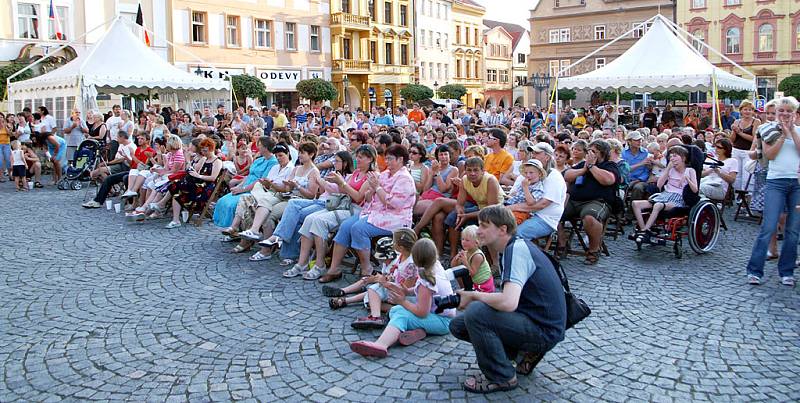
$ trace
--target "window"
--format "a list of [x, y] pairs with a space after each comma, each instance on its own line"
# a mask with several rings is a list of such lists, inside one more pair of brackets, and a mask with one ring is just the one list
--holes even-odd
[[758, 32], [758, 46], [759, 52], [770, 52], [774, 50], [773, 43], [774, 30], [772, 24], [764, 24], [759, 27]]
[[456, 40], [455, 38], [456, 44], [461, 44], [461, 27], [457, 25], [456, 26], [455, 32], [456, 36]]
[[757, 93], [760, 97], [762, 96], [769, 100], [774, 98], [775, 93], [777, 85], [777, 77], [773, 76], [760, 76], [756, 78], [757, 84]]
[[436, 63], [436, 79], [441, 80], [442, 78], [442, 67], [441, 63]]
[[449, 79], [449, 64], [446, 64], [442, 67], [444, 67], [444, 76], [446, 83]]
[[442, 48], [442, 34], [438, 32], [436, 34], [436, 47], [440, 49]]
[[549, 63], [549, 74], [551, 77], [555, 77], [558, 75], [559, 69], [559, 61], [557, 60], [550, 60]]
[[[567, 60], [560, 60], [560, 69], [564, 70], [565, 69], [571, 64], [571, 62], [568, 58]], [[566, 77], [570, 75], [570, 70], [568, 69], [564, 71], [561, 76], [564, 77]]]
[[420, 39], [419, 41], [421, 46], [426, 46], [425, 41], [426, 31], [423, 29], [421, 29], [420, 32]]
[[392, 3], [388, 1], [387, 1], [385, 2], [384, 3], [384, 23], [387, 24], [392, 24]]
[[691, 33], [694, 37], [692, 40], [692, 45], [698, 52], [703, 53], [704, 51], [704, 47], [702, 43], [702, 42], [706, 41], [704, 36], [705, 34], [703, 30], [698, 29]]
[[[475, 61], [474, 62], [474, 71], [473, 69], [474, 74], [473, 78], [479, 78], [478, 76], [480, 69], [480, 65], [478, 60], [477, 60]], [[468, 68], [467, 74], [469, 75], [469, 70]], [[468, 65], [467, 67], [469, 67]]]
[[509, 81], [509, 74], [508, 70], [501, 70], [500, 73], [500, 82], [503, 83], [508, 83]]
[[194, 11], [196, 12], [192, 12], [192, 43], [207, 43], [207, 33], [206, 29], [207, 13], [203, 12], [198, 12]]
[[377, 42], [375, 41], [371, 41], [369, 50], [370, 60], [374, 63], [378, 63], [377, 46]]
[[351, 13], [351, 7], [350, 0], [341, 0], [341, 8], [342, 12], [347, 13]]
[[480, 43], [479, 38], [479, 32], [478, 28], [474, 28], [474, 41], [473, 45], [478, 46], [479, 46]]
[[497, 70], [491, 69], [487, 69], [487, 82], [496, 82], [497, 80]]
[[425, 71], [426, 73], [425, 67], [425, 63], [421, 63], [420, 70], [420, 78], [424, 80], [425, 78], [426, 80]]
[[240, 43], [239, 36], [239, 22], [240, 20], [238, 16], [226, 16], [226, 45], [230, 47], [238, 47]]
[[690, 8], [694, 9], [698, 9], [705, 8], [706, 6], [706, 1], [704, 0], [691, 0], [692, 7]]
[[605, 25], [596, 25], [594, 28], [594, 39], [597, 40], [605, 40], [606, 38], [606, 32]]
[[557, 29], [552, 29], [550, 30], [549, 31], [549, 43], [558, 43], [559, 41], [559, 30]]
[[570, 29], [568, 28], [562, 28], [560, 31], [560, 42], [570, 42]]
[[296, 35], [296, 23], [286, 22], [284, 30], [285, 32], [285, 48], [288, 50], [297, 50]]
[[352, 60], [351, 39], [349, 38], [342, 38], [342, 57], [347, 60]]
[[407, 11], [408, 7], [405, 5], [400, 5], [400, 12], [399, 16], [400, 20], [400, 26], [407, 27]]
[[795, 48], [796, 50], [800, 50], [800, 25], [799, 23], [796, 27], [795, 32]]
[[520, 64], [524, 64], [526, 61], [526, 55], [522, 53], [519, 53], [517, 59], [517, 63]]
[[30, 39], [39, 39], [39, 34], [38, 30], [39, 26], [39, 5], [20, 3], [18, 6], [18, 16], [19, 38]]
[[448, 49], [449, 48], [448, 35], [449, 34], [445, 33], [443, 35], [443, 47], [444, 49]]
[[433, 47], [434, 45], [434, 40], [433, 31], [428, 31], [428, 46]]
[[606, 59], [604, 58], [596, 58], [595, 61], [595, 69], [598, 69], [604, 67], [606, 63]]
[[[465, 65], [466, 69], [464, 78], [471, 78], [471, 64], [468, 62], [466, 62]], [[475, 70], [476, 72], [479, 71], [477, 63], [475, 66], [476, 70]]]
[[405, 66], [408, 65], [409, 59], [408, 51], [409, 49], [407, 44], [401, 44], [400, 47], [400, 64]]
[[310, 50], [313, 52], [317, 52], [321, 51], [320, 40], [320, 27], [315, 25], [310, 25]]
[[[68, 11], [67, 7], [57, 6], [56, 5], [55, 9], [57, 20], [56, 22], [50, 21], [49, 26], [49, 38], [52, 40], [67, 40], [67, 31], [68, 27], [67, 20]], [[58, 25], [58, 32], [60, 33], [60, 37], [57, 37], [56, 24]]]
[[741, 34], [739, 29], [735, 27], [729, 28], [726, 32], [726, 53], [731, 54], [737, 54], [741, 52], [740, 46], [741, 38]]
[[460, 60], [456, 60], [456, 77], [458, 78], [462, 77], [462, 61]]
[[728, 6], [740, 5], [741, 4], [741, 0], [725, 0], [725, 5]]
[[255, 19], [255, 46], [258, 48], [272, 48], [272, 39], [271, 35], [272, 27], [272, 22], [268, 20], [260, 19]]
[[393, 64], [393, 47], [392, 43], [385, 43], [385, 64], [389, 65]]
[[375, 21], [376, 9], [375, 0], [368, 0], [368, 10], [370, 18], [371, 21]]
[[562, 28], [560, 29], [553, 29], [549, 30], [549, 43], [553, 43], [570, 42], [570, 28]]

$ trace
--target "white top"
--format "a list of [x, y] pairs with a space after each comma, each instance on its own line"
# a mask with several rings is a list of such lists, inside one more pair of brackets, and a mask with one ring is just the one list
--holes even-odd
[[564, 210], [564, 205], [566, 200], [567, 186], [563, 176], [556, 169], [552, 169], [543, 182], [544, 193], [543, 198], [552, 201], [549, 205], [543, 209], [534, 213], [537, 217], [538, 216], [553, 229], [557, 229], [559, 222]]
[[291, 162], [282, 168], [279, 164], [275, 164], [270, 170], [267, 175], [267, 179], [271, 180], [275, 184], [282, 186], [285, 180], [288, 179], [295, 165]]
[[12, 158], [13, 162], [13, 166], [24, 166], [25, 162], [23, 153], [24, 152], [20, 149], [16, 150], [12, 150], [11, 153]]
[[[712, 171], [712, 172], [703, 178], [704, 182], [720, 186], [727, 192], [729, 184], [718, 174]], [[732, 172], [739, 173], [739, 161], [734, 158], [729, 158], [723, 161], [724, 166], [719, 169], [720, 173], [728, 174]]]
[[57, 126], [56, 119], [51, 115], [53, 114], [47, 114], [49, 115], [43, 117], [41, 120], [42, 126], [42, 130], [46, 130], [48, 132], [53, 132], [53, 130], [58, 127]]
[[123, 158], [123, 157], [128, 159], [127, 164], [130, 164], [130, 160], [132, 160], [134, 154], [137, 148], [135, 144], [131, 141], [126, 145], [120, 144], [114, 159]]
[[[414, 288], [415, 294], [419, 295], [417, 290], [419, 286], [423, 286], [432, 291], [432, 296], [446, 296], [454, 294], [450, 281], [449, 281], [441, 264], [437, 261], [434, 267], [434, 275], [436, 284], [433, 285], [426, 281], [420, 276], [417, 280], [417, 282]], [[451, 308], [443, 311], [440, 315], [448, 317], [455, 317], [456, 313], [456, 308]], [[435, 305], [432, 300], [430, 312], [433, 313], [435, 309]], [[420, 271], [425, 270], [420, 267]]]
[[[794, 179], [798, 178], [798, 168], [800, 165], [800, 155], [796, 149], [792, 136], [788, 133], [784, 135], [785, 139], [779, 152], [775, 159], [770, 161], [766, 179]], [[800, 127], [795, 126], [795, 132], [800, 132]]]

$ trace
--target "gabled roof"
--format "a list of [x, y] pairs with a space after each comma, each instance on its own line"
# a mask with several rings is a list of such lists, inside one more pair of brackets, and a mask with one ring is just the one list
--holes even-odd
[[517, 24], [484, 19], [483, 24], [490, 28], [498, 27], [502, 27], [511, 36], [512, 40], [512, 49], [515, 48], [522, 37], [528, 30], [521, 26]]
[[464, 4], [470, 6], [483, 9], [485, 10], [485, 8], [480, 4], [472, 0], [455, 0], [456, 2]]

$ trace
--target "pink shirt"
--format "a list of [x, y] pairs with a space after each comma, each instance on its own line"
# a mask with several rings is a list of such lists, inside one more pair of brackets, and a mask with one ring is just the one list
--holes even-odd
[[413, 208], [416, 201], [416, 189], [414, 181], [406, 167], [403, 167], [390, 177], [389, 169], [381, 173], [379, 179], [381, 188], [385, 190], [385, 203], [381, 202], [380, 197], [373, 193], [372, 199], [364, 205], [361, 216], [367, 216], [367, 222], [377, 227], [388, 231], [411, 226]]

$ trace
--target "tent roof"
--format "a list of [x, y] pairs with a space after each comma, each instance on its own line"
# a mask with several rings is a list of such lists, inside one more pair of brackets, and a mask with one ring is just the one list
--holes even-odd
[[727, 90], [742, 90], [755, 91], [755, 85], [753, 80], [735, 76], [713, 65], [688, 44], [678, 37], [674, 31], [661, 19], [665, 18], [661, 15], [654, 17], [652, 27], [624, 53], [603, 67], [587, 73], [572, 77], [558, 78], [558, 88], [599, 90], [614, 89], [630, 92], [671, 91], [709, 91], [713, 89], [712, 76], [716, 76], [717, 88]]
[[121, 94], [128, 93], [139, 93], [148, 89], [197, 90], [229, 90], [231, 83], [221, 80], [203, 78], [177, 68], [160, 57], [133, 34], [130, 28], [122, 18], [118, 17], [105, 34], [89, 51], [61, 67], [49, 73], [23, 81], [12, 83], [10, 88], [15, 91], [39, 91], [47, 89], [65, 88], [77, 86], [81, 76], [86, 87], [91, 85]]

